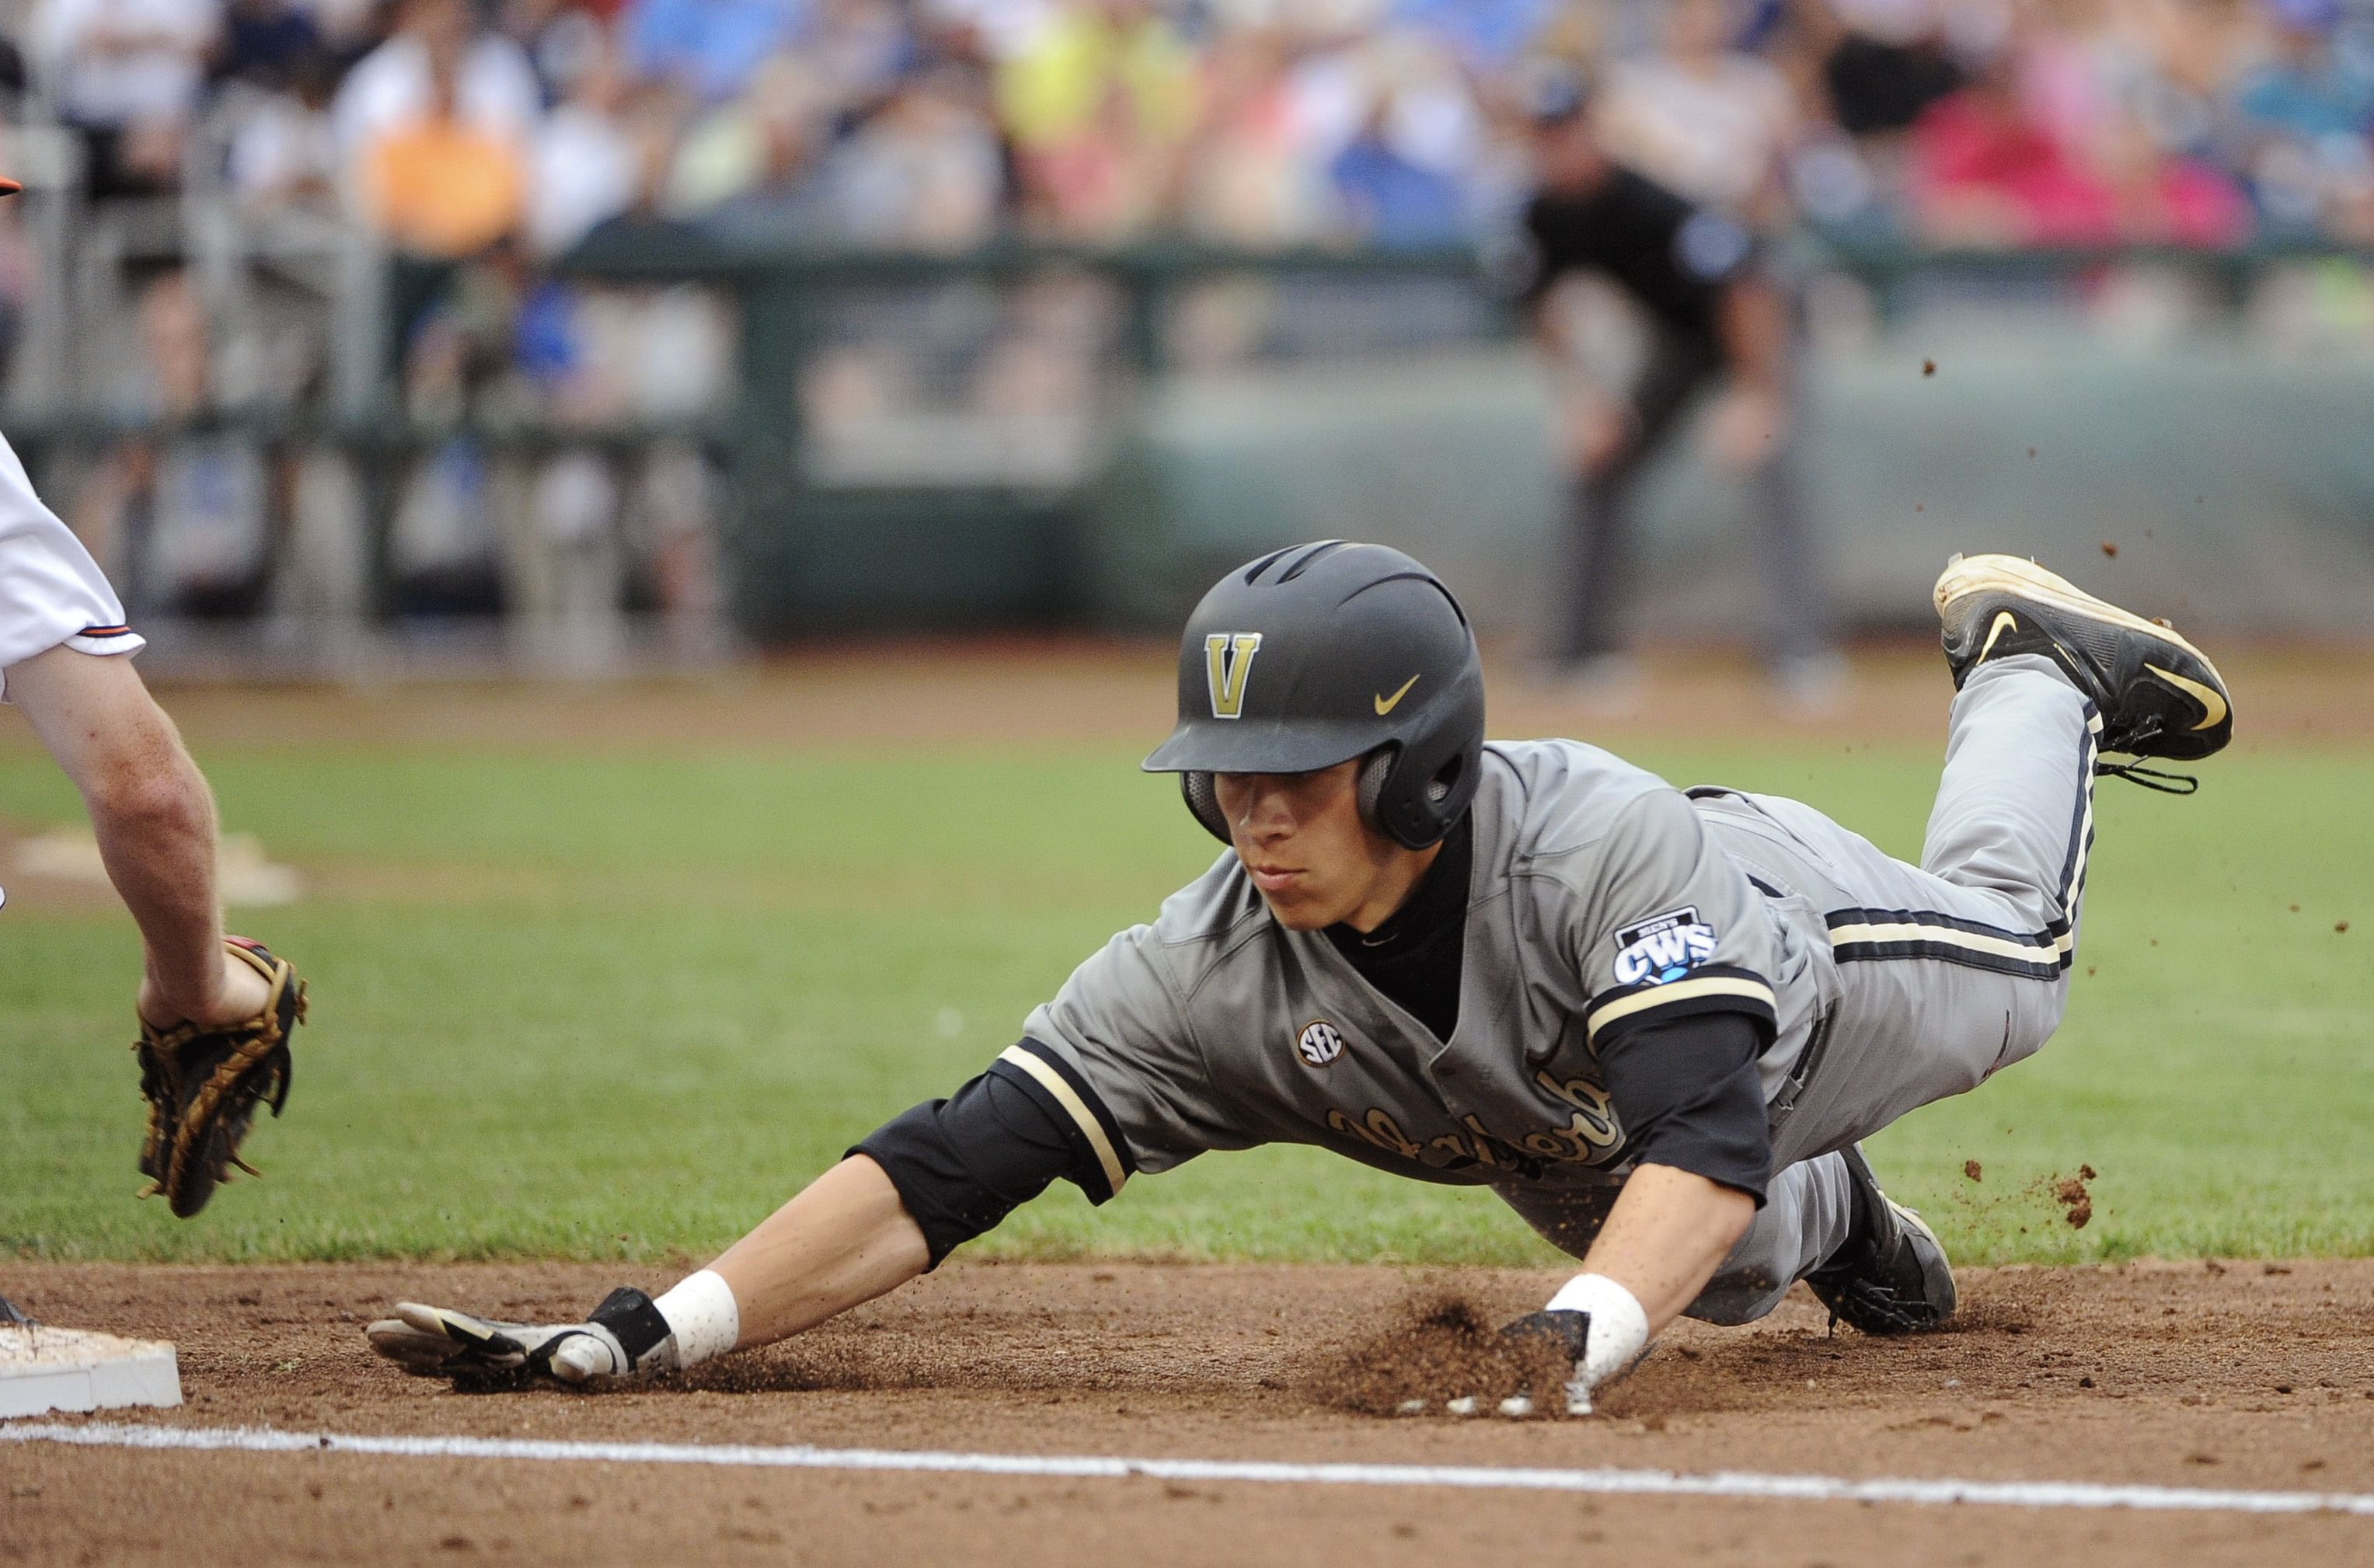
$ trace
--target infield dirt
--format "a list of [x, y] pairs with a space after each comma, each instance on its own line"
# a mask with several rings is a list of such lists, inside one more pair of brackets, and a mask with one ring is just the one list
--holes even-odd
[[[1802, 1293], [1751, 1329], [1680, 1325], [1592, 1419], [1571, 1422], [1382, 1418], [1345, 1410], [1331, 1372], [1350, 1344], [1393, 1359], [1396, 1326], [1447, 1300], [1494, 1321], [1538, 1305], [1555, 1274], [1346, 1267], [955, 1265], [806, 1338], [644, 1390], [462, 1394], [383, 1366], [363, 1346], [361, 1324], [404, 1295], [520, 1317], [572, 1317], [629, 1270], [597, 1265], [182, 1267], [14, 1263], [0, 1267], [8, 1294], [50, 1321], [179, 1341], [187, 1405], [142, 1418], [170, 1424], [333, 1432], [921, 1448], [1024, 1453], [2075, 1480], [2318, 1492], [2374, 1492], [2374, 1260], [1969, 1270], [1956, 1330], [1901, 1341], [1826, 1333], [1825, 1314]], [[76, 1449], [42, 1443], [0, 1445], [0, 1561], [29, 1562], [590, 1562], [1354, 1563], [1542, 1562], [2022, 1564], [2374, 1560], [2374, 1519], [1674, 1499], [1411, 1489], [732, 1469], [608, 1464]]]

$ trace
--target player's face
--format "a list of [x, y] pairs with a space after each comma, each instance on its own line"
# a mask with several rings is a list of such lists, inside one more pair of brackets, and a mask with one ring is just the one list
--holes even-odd
[[1215, 797], [1229, 825], [1231, 843], [1278, 923], [1293, 930], [1316, 930], [1343, 921], [1367, 930], [1383, 920], [1405, 897], [1427, 857], [1418, 857], [1368, 826], [1357, 813], [1357, 759], [1307, 774], [1223, 774], [1215, 776]]

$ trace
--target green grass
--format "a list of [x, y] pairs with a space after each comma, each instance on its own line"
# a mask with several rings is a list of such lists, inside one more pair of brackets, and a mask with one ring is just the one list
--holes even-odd
[[[1205, 864], [1214, 849], [1159, 781], [1118, 753], [854, 752], [583, 757], [549, 751], [338, 749], [207, 754], [227, 823], [318, 873], [315, 897], [234, 921], [298, 957], [315, 989], [288, 1114], [250, 1144], [269, 1179], [233, 1186], [194, 1223], [131, 1199], [138, 1111], [126, 1041], [137, 944], [121, 913], [8, 906], [0, 928], [0, 1251], [54, 1258], [214, 1258], [700, 1255], [729, 1240], [882, 1119], [978, 1071], [1078, 959]], [[2374, 836], [2358, 824], [2372, 755], [2331, 752], [2221, 757], [2188, 802], [2104, 783], [2092, 895], [2068, 1024], [2039, 1058], [1900, 1124], [1873, 1144], [1890, 1189], [1927, 1209], [1960, 1260], [2374, 1252], [2374, 1075], [2366, 1043], [2374, 991]], [[1307, 1149], [1213, 1156], [1133, 1187], [1100, 1213], [1061, 1186], [975, 1249], [1002, 1253], [1541, 1263], [1553, 1256], [1488, 1195], [1396, 1179]], [[1680, 781], [1711, 778], [1807, 798], [1901, 854], [1915, 848], [1936, 771], [1929, 752], [1820, 748], [1747, 755], [1650, 748], [1637, 757]], [[42, 758], [20, 748], [0, 755], [0, 817], [19, 825], [77, 820], [74, 798]], [[2070, 1231], [2039, 1185], [2086, 1163], [2098, 1170], [2092, 1225]]]

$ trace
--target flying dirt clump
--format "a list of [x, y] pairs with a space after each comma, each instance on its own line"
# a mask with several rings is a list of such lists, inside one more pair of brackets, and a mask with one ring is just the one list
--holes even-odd
[[1572, 1370], [1557, 1346], [1541, 1339], [1506, 1340], [1483, 1308], [1455, 1292], [1433, 1291], [1405, 1302], [1383, 1328], [1315, 1361], [1298, 1380], [1302, 1392], [1316, 1404], [1371, 1415], [1390, 1415], [1418, 1399], [1438, 1412], [1448, 1400], [1473, 1396], [1487, 1411], [1505, 1398], [1524, 1391], [1543, 1399], [1563, 1386]]
[[2083, 1229], [2093, 1218], [2093, 1207], [2087, 1183], [2098, 1178], [2098, 1174], [2090, 1164], [2082, 1164], [2076, 1176], [2058, 1180], [2052, 1188], [2053, 1199], [2063, 1207], [2065, 1222], [2074, 1229]]

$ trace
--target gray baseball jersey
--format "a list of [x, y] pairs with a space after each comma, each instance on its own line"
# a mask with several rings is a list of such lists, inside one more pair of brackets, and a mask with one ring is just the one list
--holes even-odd
[[1459, 1014], [1446, 1043], [1363, 980], [1326, 937], [1278, 927], [1231, 853], [1081, 966], [999, 1060], [1058, 1103], [1095, 1153], [1105, 1198], [1136, 1170], [1164, 1171], [1204, 1151], [1296, 1141], [1428, 1181], [1490, 1185], [1548, 1240], [1581, 1257], [1606, 1213], [1629, 1156], [1594, 1050], [1611, 1025], [1714, 1008], [1756, 1015], [1770, 1035], [1758, 1061], [1774, 1168], [1764, 1206], [1689, 1314], [1727, 1323], [1758, 1317], [1848, 1237], [1853, 1197], [1839, 1151], [1920, 1105], [1964, 1091], [2038, 1049], [2062, 1019], [2093, 833], [2092, 778], [2101, 719], [2049, 659], [2018, 656], [1976, 669], [1952, 704], [1946, 761], [1919, 865], [1898, 860], [1802, 802], [1718, 789], [1685, 793], [1596, 748], [1563, 741], [1487, 745], [1476, 802]]
[[[1753, 1014], [1773, 1032], [1760, 1063], [1768, 1100], [1782, 1091], [1823, 1006], [1828, 940], [1753, 886], [1688, 799], [1654, 776], [1587, 744], [1551, 741], [1487, 745], [1473, 815], [1474, 848], [1458, 1021], [1446, 1043], [1360, 977], [1324, 935], [1280, 927], [1230, 851], [1164, 905], [1155, 923], [1121, 932], [1027, 1021], [1025, 1035], [1062, 1057], [1093, 1089], [1114, 1125], [1081, 1117], [1114, 1188], [1129, 1169], [1161, 1172], [1202, 1152], [1286, 1141], [1322, 1146], [1385, 1170], [1450, 1183], [1607, 1181], [1625, 1165], [1627, 1139], [1597, 1065], [1594, 1044], [1615, 1024], [1717, 1009]], [[1044, 1060], [1020, 1046], [1006, 1059], [1057, 1082]]]

